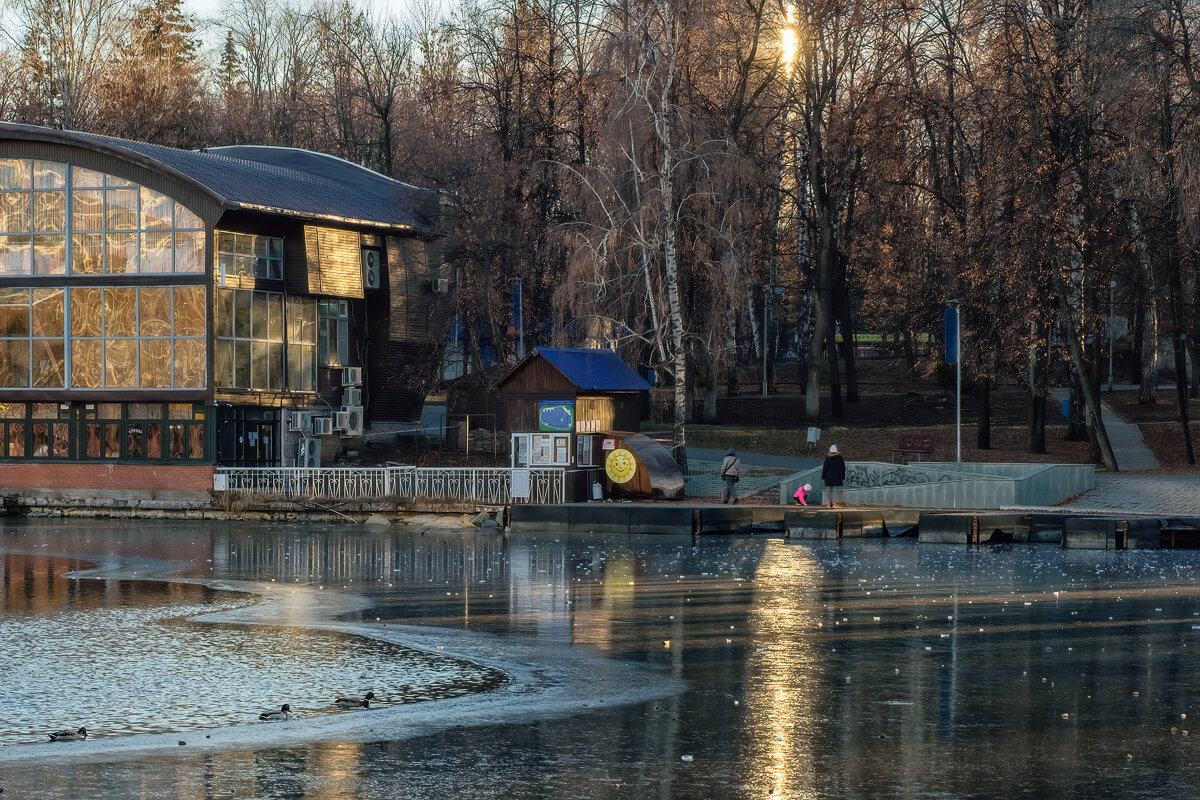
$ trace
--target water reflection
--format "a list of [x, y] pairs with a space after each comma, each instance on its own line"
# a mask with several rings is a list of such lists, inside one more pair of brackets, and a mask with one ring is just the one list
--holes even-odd
[[[34, 767], [0, 768], [4, 786], [28, 789], [46, 776], [59, 796], [318, 797], [802, 798], [985, 797], [1194, 797], [1200, 790], [1200, 767], [1188, 721], [1200, 712], [1200, 686], [1191, 677], [1200, 628], [1199, 554], [1183, 552], [1081, 552], [1042, 547], [923, 547], [901, 540], [794, 544], [776, 539], [675, 539], [668, 537], [433, 535], [394, 529], [199, 525], [126, 535], [118, 528], [48, 532], [35, 526], [16, 533], [25, 551], [104, 552], [181, 549], [175, 573], [298, 584], [319, 592], [352, 591], [369, 596], [375, 608], [353, 615], [365, 619], [462, 627], [544, 642], [548, 648], [585, 648], [687, 680], [686, 694], [631, 707], [581, 706], [574, 716], [528, 724], [465, 728], [400, 742], [339, 743], [206, 756], [174, 752], [156, 767], [133, 763], [73, 766], [50, 776]], [[68, 593], [36, 567], [31, 581]], [[71, 605], [59, 599], [45, 605], [51, 615]]]

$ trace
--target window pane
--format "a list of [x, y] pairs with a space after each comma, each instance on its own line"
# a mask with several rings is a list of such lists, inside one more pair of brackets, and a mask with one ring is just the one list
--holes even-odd
[[162, 458], [162, 425], [159, 423], [149, 423], [145, 425], [145, 458], [156, 460]]
[[176, 423], [169, 426], [169, 458], [180, 460], [184, 458], [185, 449], [184, 438], [184, 431], [185, 425]]
[[30, 387], [29, 362], [29, 340], [16, 339], [18, 340], [0, 340], [0, 387], [9, 388], [26, 388]]
[[[234, 378], [233, 373], [233, 342], [228, 340], [217, 340], [215, 347], [215, 363], [217, 385], [221, 387], [232, 387]], [[176, 344], [181, 342], [177, 339]]]
[[283, 343], [270, 343], [268, 346], [268, 367], [269, 371], [268, 382], [268, 388], [275, 391], [279, 391], [283, 389], [284, 378], [283, 369]]
[[38, 388], [65, 388], [65, 365], [64, 354], [65, 348], [64, 341], [60, 339], [37, 339], [32, 341], [33, 363], [33, 387]]
[[33, 289], [33, 337], [62, 337], [64, 333], [64, 289]]
[[28, 337], [30, 328], [30, 301], [29, 290], [21, 289], [0, 289], [0, 337]]
[[181, 419], [184, 420], [190, 420], [192, 417], [192, 408], [191, 404], [185, 403], [173, 403], [168, 406], [169, 418], [173, 420]]
[[104, 334], [106, 338], [119, 337], [129, 337], [137, 335], [136, 320], [136, 289], [129, 287], [124, 288], [105, 288], [104, 293]]
[[39, 235], [34, 237], [34, 274], [66, 274], [66, 235]]
[[249, 339], [251, 335], [251, 292], [245, 291], [236, 291], [234, 299], [234, 335], [238, 338]]
[[194, 460], [199, 460], [204, 458], [204, 449], [203, 424], [188, 424], [188, 458]]
[[236, 234], [234, 238], [235, 253], [241, 256], [253, 257], [253, 243], [254, 237], [246, 234]]
[[215, 335], [219, 337], [231, 337], [233, 333], [233, 290], [218, 289], [215, 294], [216, 301], [218, 305]]
[[140, 460], [144, 458], [144, 431], [143, 426], [137, 423], [130, 423], [126, 429], [126, 457], [132, 460]]
[[138, 211], [138, 189], [108, 189], [106, 193], [106, 226], [108, 230], [137, 230], [139, 218]]
[[24, 192], [1, 192], [0, 197], [0, 233], [29, 233], [31, 229], [31, 194]]
[[33, 189], [63, 189], [66, 185], [66, 164], [57, 162], [41, 161], [33, 161]]
[[251, 387], [257, 389], [268, 389], [268, 347], [265, 342], [253, 341], [251, 350], [252, 364]]
[[72, 187], [102, 187], [104, 183], [104, 179], [103, 173], [79, 167], [72, 167]]
[[72, 194], [72, 227], [74, 231], [102, 231], [104, 227], [104, 221], [103, 192], [99, 190], [74, 190]]
[[270, 341], [277, 342], [283, 342], [283, 296], [280, 294], [269, 294], [268, 299], [269, 325], [268, 330], [268, 337]]
[[102, 426], [103, 436], [104, 457], [108, 459], [116, 459], [120, 458], [120, 441], [121, 425], [109, 423]]
[[102, 341], [97, 339], [73, 339], [71, 343], [72, 360], [71, 365], [71, 388], [101, 388]]
[[98, 232], [89, 234], [77, 234], [72, 237], [72, 272], [79, 274], [97, 274], [103, 271], [103, 258], [104, 236]]
[[138, 185], [133, 182], [111, 174], [104, 174], [105, 181], [105, 185], [109, 187], [135, 187]]
[[148, 232], [141, 235], [141, 266], [140, 271], [144, 273], [164, 273], [171, 272], [174, 251], [171, 232]]
[[175, 237], [175, 252], [174, 271], [179, 272], [204, 272], [204, 234], [201, 230], [196, 232], [176, 232]]
[[140, 353], [140, 387], [145, 388], [171, 388], [171, 339], [144, 339], [139, 341]]
[[253, 256], [235, 255], [233, 274], [244, 277], [253, 277], [255, 274], [255, 260]]
[[251, 308], [252, 332], [252, 339], [267, 340], [269, 336], [269, 325], [266, 293], [260, 292], [251, 292], [252, 302]]
[[[174, 385], [178, 388], [206, 388], [206, 342], [202, 339], [174, 339]], [[222, 342], [218, 344], [228, 345], [230, 342]]]
[[138, 291], [138, 334], [143, 337], [166, 337], [171, 335], [171, 289], [166, 287], [140, 287]]
[[141, 206], [141, 228], [145, 230], [169, 230], [172, 226], [172, 213], [173, 201], [165, 195], [142, 186], [140, 190]]
[[177, 229], [198, 229], [203, 228], [203, 224], [199, 217], [193, 212], [181, 204], [175, 202], [175, 225]]
[[344, 366], [350, 363], [348, 355], [348, 323], [343, 319], [338, 323], [337, 334], [338, 364]]
[[96, 414], [99, 419], [119, 420], [121, 417], [121, 405], [118, 403], [103, 403], [97, 405]]
[[98, 458], [100, 453], [100, 425], [93, 423], [86, 424], [85, 441], [85, 456], [89, 458]]
[[[101, 333], [101, 290], [97, 288], [71, 289], [71, 332], [73, 337], [99, 337]], [[73, 351], [73, 361], [77, 362], [78, 358]], [[95, 363], [99, 363], [98, 352]]]
[[22, 458], [25, 454], [25, 443], [24, 439], [25, 427], [24, 423], [10, 423], [8, 426], [8, 456], [11, 458]]
[[32, 263], [31, 236], [6, 236], [0, 235], [0, 274], [7, 275], [17, 275], [30, 274], [32, 269]]
[[179, 336], [205, 336], [205, 324], [206, 320], [205, 305], [205, 288], [201, 286], [182, 286], [174, 288], [174, 335]]
[[32, 412], [31, 416], [35, 419], [57, 419], [58, 415], [58, 406], [54, 403], [34, 403], [32, 406]]
[[232, 386], [240, 388], [250, 388], [250, 341], [234, 341], [234, 376]]
[[66, 222], [66, 193], [61, 191], [49, 191], [45, 192], [34, 192], [33, 197], [33, 231], [38, 232], [61, 232], [65, 230]]
[[30, 173], [30, 161], [23, 159], [0, 159], [0, 190], [19, 189], [29, 189], [31, 184]]
[[133, 339], [105, 339], [105, 388], [136, 388], [138, 375], [137, 360], [137, 342]]
[[106, 238], [107, 244], [107, 272], [115, 274], [135, 273], [138, 267], [138, 233], [122, 233], [120, 234], [108, 234]]
[[69, 457], [69, 424], [65, 423], [54, 423], [52, 426], [52, 457], [57, 458], [65, 458]]

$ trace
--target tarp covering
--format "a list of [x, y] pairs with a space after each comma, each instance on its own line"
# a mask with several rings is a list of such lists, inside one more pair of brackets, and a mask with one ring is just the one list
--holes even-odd
[[[633, 452], [638, 462], [638, 468], [649, 481], [650, 496], [656, 499], [680, 499], [684, 498], [685, 481], [678, 467], [667, 448], [658, 442], [640, 433], [618, 432], [614, 434], [625, 448]], [[645, 483], [641, 487], [644, 492]]]

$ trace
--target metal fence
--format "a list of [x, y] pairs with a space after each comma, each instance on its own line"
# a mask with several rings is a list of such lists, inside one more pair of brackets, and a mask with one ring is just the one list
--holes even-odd
[[529, 469], [529, 497], [513, 500], [513, 468], [422, 468], [403, 466], [389, 466], [376, 468], [334, 467], [303, 468], [291, 467], [265, 468], [243, 468], [217, 467], [213, 489], [250, 495], [335, 500], [364, 500], [411, 497], [445, 501], [475, 502], [492, 505], [503, 505], [513, 503], [561, 503], [565, 501], [564, 469]]

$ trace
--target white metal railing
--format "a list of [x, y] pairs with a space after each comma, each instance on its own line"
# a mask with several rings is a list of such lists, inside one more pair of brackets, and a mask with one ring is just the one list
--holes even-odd
[[517, 502], [541, 504], [565, 502], [565, 470], [558, 468], [530, 469], [529, 498], [512, 498], [512, 468], [422, 468], [402, 466], [371, 467], [270, 468], [217, 467], [213, 489], [252, 495], [342, 500], [364, 500], [394, 497], [411, 497], [501, 505]]

